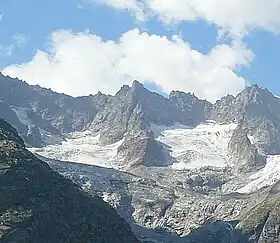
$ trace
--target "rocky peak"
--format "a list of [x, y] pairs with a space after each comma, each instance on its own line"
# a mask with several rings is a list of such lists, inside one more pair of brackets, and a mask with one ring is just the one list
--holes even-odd
[[135, 93], [143, 91], [147, 91], [146, 90], [143, 84], [136, 80], [134, 80], [131, 87], [132, 92]]
[[169, 96], [169, 100], [174, 104], [182, 109], [183, 111], [188, 112], [191, 110], [193, 104], [199, 101], [199, 100], [194, 94], [182, 92], [183, 91], [172, 91]]
[[280, 100], [267, 90], [262, 88], [257, 85], [251, 85], [253, 86], [248, 86], [239, 94], [236, 97], [228, 96], [215, 103], [211, 113], [211, 119], [223, 123], [232, 123], [230, 122], [238, 123], [244, 129], [248, 129], [248, 134], [253, 138], [255, 146], [260, 149], [260, 151], [266, 154], [275, 154], [280, 152], [280, 108]]
[[255, 103], [253, 104], [258, 104], [267, 103], [265, 102], [271, 103], [276, 97], [266, 89], [262, 88], [259, 86], [255, 84], [256, 85], [247, 86], [241, 93], [237, 95], [235, 103], [236, 101], [237, 105], [239, 103], [244, 105], [245, 106], [248, 104]]
[[171, 93], [169, 95], [169, 99], [172, 100], [174, 98], [179, 98], [184, 97], [184, 98], [189, 100], [190, 102], [194, 100], [198, 100], [198, 99], [195, 95], [190, 93], [191, 92], [186, 93], [181, 91], [177, 91], [177, 90], [175, 91], [171, 91]]
[[120, 89], [116, 94], [115, 97], [118, 98], [122, 98], [128, 94], [128, 92], [132, 91], [131, 90], [131, 87], [128, 85], [123, 85]]
[[225, 107], [230, 105], [234, 102], [235, 98], [233, 95], [228, 95], [221, 98], [221, 99], [216, 101], [214, 105], [214, 107], [221, 107], [225, 108]]
[[[49, 89], [42, 88], [38, 85], [29, 85], [25, 82], [2, 75], [0, 77], [0, 99], [9, 106], [19, 108], [19, 113], [23, 116], [20, 118], [27, 117], [29, 118], [23, 122], [27, 122], [30, 124], [21, 124], [21, 127], [26, 127], [24, 129], [18, 130], [23, 136], [27, 136], [27, 130], [26, 125], [36, 125], [40, 131], [43, 131], [53, 136], [63, 137], [62, 133], [66, 133], [76, 131], [80, 131], [87, 124], [91, 121], [99, 109], [103, 107], [107, 102], [108, 97], [104, 95], [78, 97], [76, 98], [67, 95], [54, 92]], [[18, 128], [20, 126], [13, 121], [10, 122]], [[3, 106], [0, 108], [0, 112], [4, 115]], [[30, 144], [34, 146], [36, 144]]]
[[[274, 108], [280, 104], [276, 97], [267, 90], [262, 88], [257, 85], [252, 85], [247, 87], [235, 97], [231, 95], [228, 95], [217, 101], [214, 105], [211, 114], [211, 119], [216, 120], [223, 123], [232, 122], [237, 122], [243, 118], [248, 112], [257, 112], [258, 114], [265, 109], [270, 108], [268, 109]], [[251, 109], [255, 109], [254, 111]]]
[[182, 91], [172, 91], [169, 96], [169, 99], [172, 105], [178, 109], [178, 113], [179, 117], [178, 122], [188, 125], [193, 125], [193, 126], [208, 119], [210, 112], [212, 108], [212, 104], [209, 102], [205, 100], [201, 100], [197, 98], [194, 94], [181, 92]]

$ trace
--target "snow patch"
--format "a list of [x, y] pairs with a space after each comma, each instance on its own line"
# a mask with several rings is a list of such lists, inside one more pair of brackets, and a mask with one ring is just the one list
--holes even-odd
[[184, 129], [191, 129], [191, 127], [177, 123], [173, 124], [175, 125], [167, 126], [161, 125], [151, 124], [151, 128], [153, 132], [155, 137], [158, 137], [162, 135], [161, 133], [166, 130]]
[[265, 167], [249, 177], [249, 181], [250, 181], [247, 185], [237, 190], [237, 192], [247, 194], [247, 193], [251, 193], [264, 187], [273, 185], [280, 180], [280, 155], [271, 155], [273, 156], [268, 156], [267, 161], [267, 163]]
[[88, 131], [83, 132], [77, 132], [69, 134], [68, 138], [59, 145], [49, 145], [43, 148], [30, 148], [31, 152], [36, 153], [42, 156], [53, 159], [84, 164], [93, 165], [110, 168], [117, 168], [117, 162], [121, 159], [116, 157], [117, 155], [117, 149], [123, 142], [123, 140], [120, 141], [111, 145], [103, 146], [102, 147], [99, 143], [100, 134], [93, 134]]
[[163, 129], [165, 127], [157, 127], [153, 126], [153, 128], [160, 132], [156, 138], [156, 140], [166, 145], [166, 148], [170, 151], [170, 155], [178, 162], [171, 165], [172, 168], [181, 170], [186, 169], [191, 169], [210, 166], [217, 167], [223, 167], [227, 166], [227, 147], [234, 130], [237, 125], [232, 123], [232, 124], [221, 125], [211, 121], [204, 124], [201, 124], [194, 128], [176, 128], [170, 127]]

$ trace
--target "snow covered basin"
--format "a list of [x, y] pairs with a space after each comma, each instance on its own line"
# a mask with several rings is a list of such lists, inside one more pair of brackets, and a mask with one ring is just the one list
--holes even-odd
[[116, 162], [117, 148], [122, 144], [122, 140], [116, 143], [110, 145], [104, 146], [100, 146], [99, 141], [100, 135], [98, 134], [93, 135], [90, 131], [83, 132], [76, 132], [69, 135], [65, 142], [64, 140], [61, 145], [50, 145], [43, 148], [30, 148], [30, 152], [36, 153], [45, 157], [58, 160], [73, 162], [78, 163], [93, 165], [110, 168], [117, 168], [117, 160]]
[[172, 168], [177, 169], [182, 169], [202, 167], [208, 166], [221, 167], [227, 166], [227, 148], [229, 141], [236, 126], [236, 124], [231, 124], [221, 125], [211, 121], [206, 122], [208, 123], [201, 124], [194, 128], [183, 127], [183, 125], [171, 127], [161, 127], [153, 125], [153, 129], [157, 137], [156, 136], [157, 141], [163, 143], [170, 152], [170, 154], [177, 162], [172, 165]]
[[[227, 146], [233, 131], [236, 126], [235, 124], [221, 125], [209, 121], [194, 128], [178, 125], [170, 127], [152, 126], [153, 129], [156, 135], [156, 140], [164, 145], [176, 162], [170, 166], [174, 169], [188, 169], [207, 166], [222, 167], [227, 166]], [[68, 138], [59, 145], [50, 145], [43, 148], [31, 148], [30, 150], [43, 156], [54, 159], [73, 162], [112, 168], [118, 168], [118, 165], [121, 159], [117, 155], [117, 148], [122, 144], [122, 140], [111, 145], [101, 146], [99, 142], [100, 134], [93, 134], [89, 131], [77, 132], [69, 134]]]

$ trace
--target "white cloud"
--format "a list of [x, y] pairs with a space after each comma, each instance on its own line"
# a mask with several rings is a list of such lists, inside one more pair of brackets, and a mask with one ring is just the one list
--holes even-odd
[[23, 47], [29, 42], [29, 38], [26, 36], [22, 34], [18, 33], [16, 34], [14, 34], [12, 38], [13, 42], [16, 47], [20, 47], [21, 48]]
[[145, 6], [143, 2], [142, 1], [134, 0], [86, 0], [87, 2], [92, 3], [96, 3], [108, 5], [116, 9], [121, 10], [125, 10], [130, 12], [133, 13], [138, 20], [143, 21], [145, 20], [145, 15], [144, 10]]
[[3, 56], [8, 57], [12, 55], [14, 50], [14, 45], [7, 45], [9, 46], [0, 45], [0, 56]]
[[2, 72], [13, 77], [18, 77], [32, 84], [37, 84], [51, 88], [56, 91], [76, 96], [99, 92], [114, 93], [124, 84], [130, 84], [135, 79], [142, 82], [153, 81], [167, 93], [173, 90], [180, 90], [193, 92], [200, 97], [213, 101], [228, 93], [237, 94], [245, 85], [245, 80], [236, 74], [236, 70], [240, 67], [250, 63], [254, 55], [242, 42], [235, 42], [230, 45], [219, 45], [206, 55], [192, 49], [190, 45], [178, 36], [173, 36], [170, 40], [166, 37], [141, 33], [137, 28], [124, 33], [118, 41], [103, 41], [100, 37], [88, 32], [74, 33], [64, 30], [58, 31], [52, 34], [48, 52], [38, 50], [36, 54], [30, 62], [20, 65], [7, 66]]
[[202, 19], [211, 24], [215, 24], [224, 31], [235, 37], [239, 37], [244, 35], [253, 28], [261, 28], [278, 34], [280, 30], [280, 0], [199, 0], [120, 0], [87, 0], [92, 3], [103, 3], [117, 9], [121, 9], [136, 13], [136, 17], [141, 20], [146, 19], [144, 18], [155, 16], [162, 20], [164, 23], [187, 21], [195, 21], [199, 19]]

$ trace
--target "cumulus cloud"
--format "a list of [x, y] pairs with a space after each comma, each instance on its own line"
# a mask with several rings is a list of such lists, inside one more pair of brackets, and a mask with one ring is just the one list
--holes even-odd
[[243, 36], [252, 29], [261, 28], [278, 34], [280, 30], [280, 0], [199, 0], [119, 0], [87, 0], [92, 3], [103, 3], [117, 9], [127, 10], [136, 14], [136, 16], [140, 21], [150, 17], [157, 17], [166, 23], [189, 21], [195, 21], [199, 19], [202, 19], [211, 24], [215, 24], [224, 32], [228, 32], [233, 37], [238, 37]]
[[213, 101], [228, 93], [235, 94], [245, 87], [245, 80], [237, 74], [238, 68], [249, 64], [255, 55], [241, 42], [234, 42], [229, 45], [223, 44], [217, 46], [205, 55], [196, 50], [192, 49], [189, 43], [183, 41], [180, 37], [175, 35], [170, 39], [163, 36], [141, 33], [137, 28], [124, 33], [118, 41], [106, 41], [88, 31], [80, 33], [75, 33], [65, 30], [54, 32], [51, 37], [48, 51], [38, 51], [30, 62], [19, 65], [12, 65], [5, 68], [2, 73], [14, 77], [18, 77], [32, 84], [37, 84], [51, 88], [56, 91], [76, 96], [94, 93], [101, 91], [105, 93], [114, 93], [124, 84], [130, 84], [135, 79], [143, 82], [152, 81], [168, 94], [173, 90], [178, 90], [194, 92], [197, 96]]
[[145, 14], [144, 12], [145, 6], [143, 2], [138, 0], [86, 0], [87, 2], [92, 3], [97, 3], [107, 5], [119, 10], [123, 10], [131, 12], [138, 20], [143, 21], [145, 20]]
[[22, 48], [28, 43], [29, 39], [29, 38], [22, 34], [16, 34], [12, 36], [12, 43], [8, 45], [0, 45], [0, 56], [8, 57], [12, 55], [15, 51], [16, 50]]

